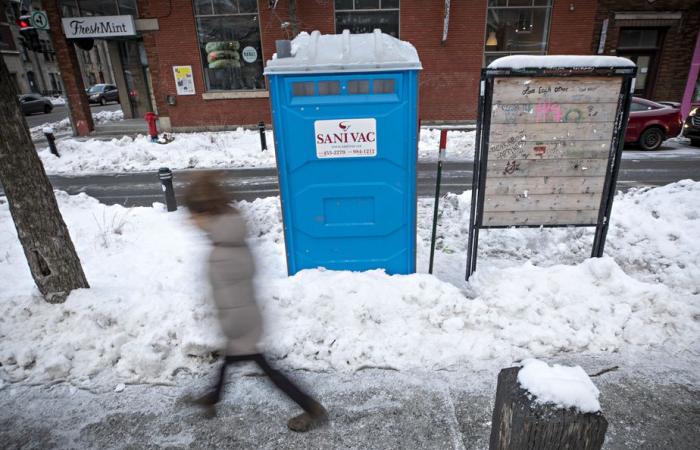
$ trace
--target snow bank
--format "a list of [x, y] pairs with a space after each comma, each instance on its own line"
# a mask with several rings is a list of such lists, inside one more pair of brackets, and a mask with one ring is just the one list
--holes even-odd
[[[60, 133], [69, 132], [71, 128], [70, 118], [65, 118], [55, 122], [49, 122], [30, 128], [30, 133], [33, 140], [36, 140], [43, 137], [43, 128], [52, 128], [56, 134]], [[115, 111], [101, 111], [92, 114], [95, 124], [102, 124], [110, 122], [123, 120], [123, 113], [120, 109]], [[46, 149], [48, 153], [48, 146]]]
[[267, 134], [268, 151], [261, 151], [258, 131], [239, 129], [235, 131], [212, 133], [173, 134], [175, 140], [167, 145], [153, 144], [147, 136], [140, 135], [134, 138], [127, 136], [109, 141], [91, 139], [86, 141], [71, 139], [64, 139], [59, 142], [60, 159], [51, 153], [48, 148], [42, 149], [39, 154], [48, 173], [59, 174], [70, 174], [104, 172], [150, 171], [166, 166], [172, 169], [232, 167], [267, 167], [275, 165], [274, 144], [271, 131]]
[[550, 366], [545, 362], [534, 359], [526, 359], [518, 373], [518, 381], [521, 387], [534, 396], [536, 402], [544, 404], [551, 403], [562, 409], [574, 408], [583, 413], [594, 413], [600, 411], [600, 405], [598, 400], [599, 392], [585, 371], [579, 366], [569, 367], [556, 364]]
[[[680, 355], [697, 355], [700, 306], [700, 183], [686, 181], [659, 188], [632, 191], [616, 198], [605, 258], [589, 260], [592, 231], [579, 229], [515, 229], [482, 231], [478, 270], [468, 285], [463, 284], [469, 193], [448, 196], [441, 209], [436, 275], [390, 276], [379, 270], [361, 273], [307, 270], [287, 278], [279, 199], [269, 198], [238, 204], [250, 225], [250, 243], [258, 263], [257, 288], [268, 326], [264, 346], [282, 367], [323, 371], [352, 371], [367, 367], [387, 367], [403, 370], [494, 370], [526, 358], [551, 358], [559, 355], [658, 351]], [[112, 382], [167, 382], [180, 373], [204, 373], [219, 342], [203, 269], [208, 244], [200, 232], [189, 225], [185, 212], [166, 213], [162, 204], [147, 209], [103, 205], [84, 195], [70, 196], [58, 193], [59, 202], [92, 288], [74, 292], [63, 305], [51, 305], [38, 298], [5, 203], [0, 205], [0, 378], [10, 381], [43, 382], [62, 379], [89, 384], [102, 377], [116, 378]], [[431, 201], [420, 200], [418, 212], [418, 263], [424, 271], [429, 250]]]
[[[127, 136], [109, 141], [64, 139], [59, 142], [60, 158], [50, 153], [48, 146], [38, 152], [48, 173], [55, 174], [83, 174], [101, 172], [151, 171], [166, 166], [172, 169], [204, 168], [263, 167], [274, 167], [276, 163], [274, 147], [274, 139], [272, 131], [267, 131], [266, 138], [268, 145], [268, 151], [261, 151], [258, 131], [239, 128], [235, 131], [223, 132], [174, 133], [175, 140], [167, 145], [153, 144], [147, 136], [140, 136], [133, 138]], [[449, 131], [448, 136], [447, 160], [472, 160], [474, 153], [474, 131]], [[419, 159], [437, 159], [439, 140], [439, 129], [423, 129], [420, 134], [419, 151]]]
[[635, 64], [630, 60], [626, 58], [610, 56], [578, 55], [511, 55], [497, 59], [488, 65], [488, 69], [509, 69], [544, 68], [551, 69], [572, 67], [577, 68], [600, 68], [623, 67], [635, 67]]

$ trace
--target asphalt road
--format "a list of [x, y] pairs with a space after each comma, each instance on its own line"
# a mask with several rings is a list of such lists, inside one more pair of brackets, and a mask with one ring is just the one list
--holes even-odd
[[[66, 106], [56, 105], [50, 114], [43, 114], [43, 113], [26, 116], [27, 123], [30, 128], [48, 123], [59, 121], [69, 116], [69, 110]], [[97, 105], [92, 105], [91, 109], [93, 113], [104, 111], [115, 111], [121, 109], [121, 105], [117, 103], [114, 103], [103, 106]]]
[[[54, 187], [72, 194], [84, 192], [107, 204], [122, 204], [126, 206], [149, 206], [154, 202], [163, 202], [164, 199], [157, 173], [126, 173], [82, 176], [50, 176]], [[629, 158], [623, 159], [617, 188], [625, 190], [633, 186], [662, 185], [688, 178], [700, 180], [700, 158], [684, 157], [665, 157], [657, 159], [639, 159]], [[260, 169], [242, 169], [210, 170], [222, 174], [227, 188], [236, 200], [253, 200], [259, 197], [279, 195], [276, 168], [262, 168]], [[442, 186], [441, 191], [459, 193], [471, 188], [472, 170], [472, 162], [446, 162], [443, 167]], [[418, 166], [418, 196], [434, 196], [436, 173], [436, 162], [421, 162]], [[183, 170], [174, 172], [174, 186], [176, 194], [182, 193], [188, 176], [198, 171], [192, 170]]]

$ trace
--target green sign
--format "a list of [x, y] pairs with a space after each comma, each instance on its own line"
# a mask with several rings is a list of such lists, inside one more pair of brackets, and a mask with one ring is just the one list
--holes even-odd
[[49, 30], [49, 23], [47, 15], [45, 11], [34, 11], [31, 15], [30, 22], [33, 27], [39, 30]]

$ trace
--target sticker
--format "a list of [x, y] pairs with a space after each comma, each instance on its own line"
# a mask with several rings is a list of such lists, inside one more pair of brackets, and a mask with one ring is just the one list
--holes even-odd
[[364, 118], [360, 119], [318, 120], [314, 122], [316, 153], [318, 158], [373, 157], [377, 155], [376, 132], [376, 120], [372, 118]]
[[254, 47], [248, 46], [244, 48], [243, 49], [241, 53], [243, 60], [248, 63], [252, 63], [255, 62], [258, 58], [258, 53], [257, 51]]

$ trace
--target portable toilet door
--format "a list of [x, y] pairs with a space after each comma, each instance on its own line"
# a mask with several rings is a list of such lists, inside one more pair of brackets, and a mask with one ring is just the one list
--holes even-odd
[[295, 56], [269, 60], [266, 70], [270, 83], [272, 111], [283, 216], [285, 241], [289, 274], [308, 268], [324, 267], [328, 269], [360, 271], [381, 268], [392, 274], [415, 273], [417, 122], [418, 69], [422, 68], [412, 45], [375, 30], [375, 34], [341, 35], [300, 34], [293, 42]]

